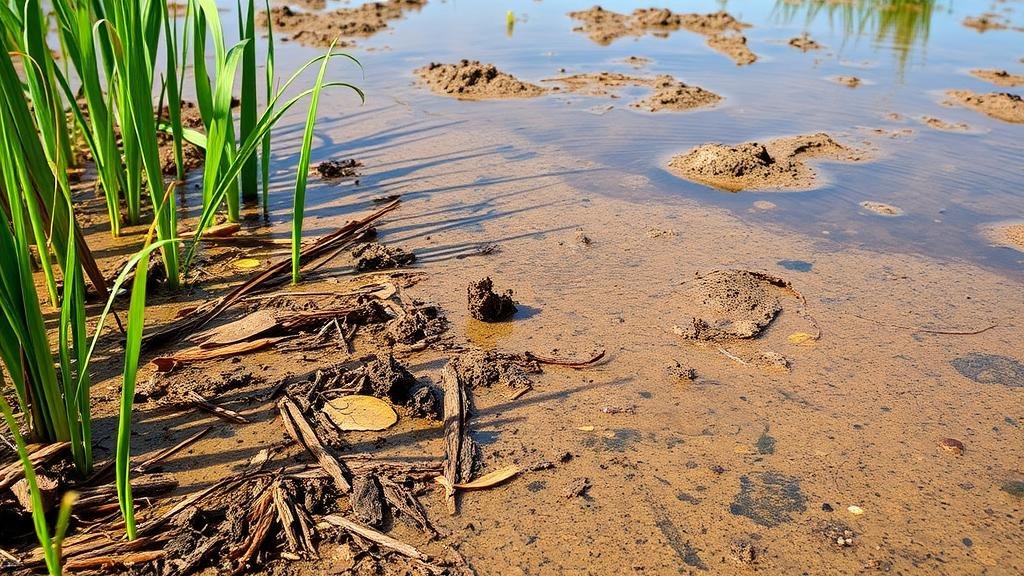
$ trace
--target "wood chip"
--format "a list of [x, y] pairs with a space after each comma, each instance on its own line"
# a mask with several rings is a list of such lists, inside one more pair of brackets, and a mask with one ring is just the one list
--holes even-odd
[[214, 348], [253, 339], [279, 326], [275, 311], [267, 309], [262, 309], [247, 315], [237, 320], [202, 333], [197, 338], [206, 340], [200, 346], [200, 348]]
[[343, 493], [351, 493], [351, 486], [345, 478], [342, 468], [337, 459], [326, 450], [304, 416], [295, 404], [287, 398], [282, 398], [278, 405], [281, 415], [290, 434], [316, 458], [325, 471], [329, 473], [338, 489]]
[[429, 557], [410, 545], [402, 542], [369, 528], [356, 523], [343, 517], [335, 515], [328, 515], [323, 517], [324, 521], [332, 525], [340, 527], [353, 534], [371, 541], [385, 548], [392, 550], [415, 560], [428, 561]]

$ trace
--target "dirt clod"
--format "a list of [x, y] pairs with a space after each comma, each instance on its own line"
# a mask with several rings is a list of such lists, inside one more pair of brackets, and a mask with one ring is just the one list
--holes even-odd
[[326, 179], [343, 178], [351, 178], [359, 176], [358, 168], [364, 165], [355, 159], [345, 159], [343, 160], [327, 160], [317, 165], [316, 170], [321, 177]]
[[375, 397], [389, 399], [393, 402], [400, 404], [405, 402], [409, 398], [410, 390], [418, 384], [415, 377], [400, 363], [391, 355], [380, 354], [365, 366], [370, 393]]
[[816, 183], [817, 175], [807, 164], [806, 160], [816, 158], [847, 161], [860, 161], [860, 156], [850, 149], [838, 143], [825, 133], [776, 139], [764, 144], [750, 142], [737, 145], [705, 144], [673, 158], [668, 167], [682, 177], [729, 191], [738, 191], [746, 189], [766, 190], [775, 189], [809, 189]]
[[1012, 123], [1024, 123], [1024, 100], [1018, 95], [1010, 93], [998, 92], [983, 94], [977, 93], [967, 90], [953, 90], [946, 93], [956, 103], [999, 120]]
[[510, 396], [514, 396], [523, 391], [530, 389], [533, 383], [529, 375], [541, 373], [541, 368], [537, 363], [521, 357], [493, 351], [474, 350], [452, 358], [451, 362], [461, 379], [470, 389], [489, 388], [500, 385], [506, 388]]
[[388, 325], [387, 338], [393, 343], [411, 345], [423, 342], [431, 343], [437, 340], [449, 327], [449, 322], [439, 307], [432, 305], [419, 305], [413, 310], [393, 321]]
[[414, 253], [407, 253], [403, 249], [389, 246], [375, 242], [370, 242], [358, 246], [351, 251], [352, 256], [357, 259], [354, 266], [357, 271], [362, 272], [387, 269], [398, 268], [414, 263], [416, 259]]
[[494, 65], [464, 59], [454, 64], [432, 63], [417, 70], [417, 73], [435, 93], [463, 99], [491, 99], [536, 97], [543, 94], [547, 91], [539, 86], [521, 81], [508, 73], [499, 71]]
[[569, 485], [565, 493], [566, 498], [570, 499], [580, 497], [587, 498], [589, 490], [592, 486], [588, 478], [584, 477], [574, 479]]
[[360, 475], [353, 478], [352, 483], [352, 491], [350, 497], [350, 503], [353, 513], [362, 523], [373, 527], [378, 527], [382, 525], [384, 520], [384, 506], [381, 488], [376, 478], [372, 475]]
[[964, 132], [970, 130], [970, 127], [964, 123], [954, 123], [943, 120], [939, 118], [928, 116], [921, 117], [921, 122], [930, 127], [937, 130], [957, 132]]
[[938, 441], [939, 448], [948, 453], [959, 456], [965, 453], [966, 449], [963, 443], [959, 440], [952, 438], [943, 438]]
[[508, 319], [517, 312], [512, 290], [508, 290], [502, 294], [494, 293], [492, 280], [488, 277], [470, 284], [467, 290], [469, 311], [472, 317], [485, 322], [496, 322]]
[[662, 75], [654, 77], [639, 77], [618, 73], [601, 72], [577, 74], [549, 79], [544, 81], [559, 84], [559, 90], [593, 96], [606, 96], [617, 97], [616, 89], [630, 86], [647, 87], [651, 89], [651, 93], [648, 97], [630, 104], [633, 108], [640, 108], [655, 112], [666, 110], [679, 111], [714, 105], [722, 99], [719, 95], [699, 87], [685, 84], [668, 75]]

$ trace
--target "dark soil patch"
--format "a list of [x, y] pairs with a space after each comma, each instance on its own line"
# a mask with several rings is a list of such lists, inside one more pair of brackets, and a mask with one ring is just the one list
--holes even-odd
[[321, 177], [326, 179], [347, 178], [351, 178], [360, 176], [358, 169], [364, 165], [355, 159], [346, 159], [344, 160], [330, 160], [322, 162], [316, 166], [316, 170]]
[[799, 479], [771, 471], [740, 477], [740, 490], [730, 508], [731, 514], [747, 517], [759, 525], [771, 528], [791, 521], [793, 513], [803, 513], [806, 509], [806, 498], [801, 489]]
[[996, 384], [1009, 387], [1024, 387], [1024, 363], [1008, 356], [980, 353], [970, 353], [970, 354], [951, 360], [950, 364], [960, 374], [966, 378], [982, 384]]
[[811, 38], [805, 33], [800, 36], [792, 38], [788, 41], [789, 45], [803, 52], [807, 52], [813, 50], [820, 50], [824, 47], [816, 41]]

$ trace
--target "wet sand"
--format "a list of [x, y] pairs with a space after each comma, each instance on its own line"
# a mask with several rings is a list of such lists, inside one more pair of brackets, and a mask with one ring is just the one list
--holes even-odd
[[1019, 95], [1001, 92], [996, 92], [985, 94], [976, 93], [968, 90], [951, 90], [946, 93], [952, 100], [961, 105], [996, 119], [1013, 123], [1024, 123], [1024, 100]]

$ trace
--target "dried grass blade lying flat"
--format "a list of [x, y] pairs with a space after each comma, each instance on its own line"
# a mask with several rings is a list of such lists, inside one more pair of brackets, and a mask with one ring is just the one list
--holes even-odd
[[[277, 262], [264, 271], [222, 297], [198, 308], [188, 315], [153, 333], [148, 334], [143, 340], [143, 346], [147, 348], [178, 338], [184, 333], [197, 330], [249, 293], [291, 269], [291, 258], [286, 258]], [[304, 264], [334, 249], [369, 225], [400, 206], [400, 200], [395, 200], [363, 218], [348, 223], [332, 233], [324, 236], [307, 246], [302, 247], [300, 259]]]
[[201, 438], [214, 429], [212, 426], [203, 429], [187, 438], [178, 444], [160, 451], [155, 455], [136, 466], [132, 471], [134, 473], [143, 473], [157, 464]]
[[197, 407], [216, 416], [234, 423], [243, 424], [249, 423], [250, 421], [236, 412], [222, 407], [213, 403], [194, 391], [190, 391], [189, 396]]
[[213, 348], [206, 348], [196, 347], [184, 350], [172, 356], [154, 358], [152, 361], [158, 372], [168, 372], [182, 364], [213, 359], [227, 356], [231, 356], [263, 349], [290, 337], [280, 337], [264, 338], [255, 340], [239, 342], [234, 344]]
[[154, 550], [126, 554], [98, 556], [81, 559], [73, 558], [66, 561], [64, 566], [65, 570], [72, 571], [103, 570], [108, 570], [115, 567], [130, 567], [134, 565], [148, 563], [163, 557], [167, 552], [160, 550]]
[[287, 398], [283, 398], [278, 405], [282, 418], [289, 433], [317, 459], [321, 466], [332, 478], [338, 489], [345, 494], [351, 492], [351, 485], [345, 478], [341, 465], [336, 458], [326, 450], [297, 406]]
[[335, 515], [328, 515], [323, 517], [323, 520], [329, 524], [340, 527], [353, 534], [371, 541], [383, 547], [397, 552], [412, 559], [424, 561], [429, 561], [429, 557], [414, 547], [383, 534], [374, 530], [351, 521], [343, 517]]

